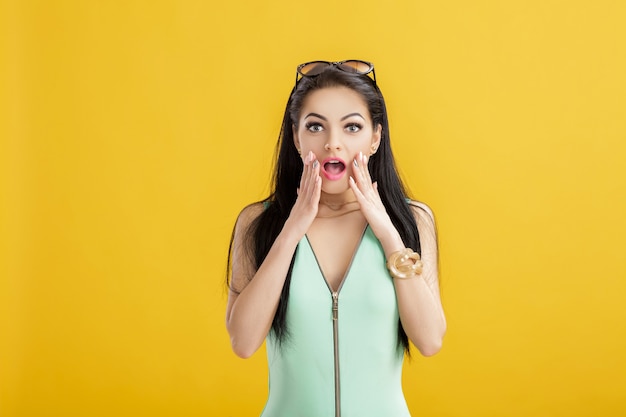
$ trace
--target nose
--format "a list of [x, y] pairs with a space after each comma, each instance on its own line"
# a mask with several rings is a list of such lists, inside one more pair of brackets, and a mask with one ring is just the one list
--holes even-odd
[[324, 147], [325, 151], [336, 150], [340, 150], [341, 148], [341, 142], [339, 138], [340, 134], [336, 132], [331, 131], [329, 135], [328, 140]]

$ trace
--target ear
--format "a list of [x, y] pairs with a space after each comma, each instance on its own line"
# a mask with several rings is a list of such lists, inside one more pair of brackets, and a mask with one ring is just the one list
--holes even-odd
[[298, 152], [298, 154], [301, 154], [301, 147], [299, 137], [298, 135], [296, 126], [292, 124], [292, 133], [294, 144]]
[[377, 150], [380, 144], [382, 136], [382, 125], [378, 124], [375, 129], [372, 136], [371, 146], [372, 154], [374, 154]]

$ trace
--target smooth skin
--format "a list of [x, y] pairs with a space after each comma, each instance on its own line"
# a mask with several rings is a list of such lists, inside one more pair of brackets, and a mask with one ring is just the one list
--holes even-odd
[[[372, 183], [367, 166], [368, 156], [375, 152], [381, 140], [381, 125], [374, 126], [365, 102], [359, 94], [347, 87], [330, 87], [311, 92], [304, 101], [297, 127], [294, 125], [294, 145], [302, 152], [304, 165], [297, 199], [286, 222], [261, 266], [256, 271], [244, 242], [244, 234], [250, 223], [264, 210], [261, 204], [249, 206], [240, 213], [236, 226], [233, 247], [231, 288], [227, 305], [226, 322], [233, 350], [240, 357], [247, 358], [259, 349], [269, 332], [290, 263], [299, 242], [306, 233], [331, 289], [338, 289], [367, 223], [379, 240], [387, 257], [405, 247], [381, 201], [376, 183]], [[429, 208], [421, 203], [412, 203], [421, 243], [423, 271], [420, 276], [406, 280], [394, 279], [400, 318], [407, 336], [424, 356], [433, 355], [440, 350], [447, 326], [440, 298], [437, 263], [437, 249], [434, 219]], [[323, 173], [320, 162], [330, 157], [343, 159], [346, 163], [344, 176], [331, 181]]]

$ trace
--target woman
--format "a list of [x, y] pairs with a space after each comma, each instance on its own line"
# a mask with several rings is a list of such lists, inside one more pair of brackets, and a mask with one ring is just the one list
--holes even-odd
[[409, 339], [425, 357], [439, 352], [446, 326], [438, 288], [437, 249], [434, 220], [428, 206], [408, 199], [396, 171], [389, 140], [389, 131], [384, 99], [376, 84], [373, 64], [352, 60], [335, 63], [320, 61], [299, 65], [295, 85], [289, 98], [282, 125], [272, 193], [268, 198], [245, 208], [237, 219], [229, 255], [231, 273], [226, 321], [234, 352], [243, 359], [251, 356], [266, 339], [270, 375], [268, 400], [262, 417], [317, 416], [410, 416], [400, 385], [404, 352], [409, 353]]

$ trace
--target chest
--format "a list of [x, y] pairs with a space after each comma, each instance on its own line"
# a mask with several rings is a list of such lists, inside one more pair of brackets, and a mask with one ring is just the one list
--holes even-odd
[[389, 340], [396, 341], [395, 333], [397, 329], [398, 312], [394, 286], [386, 268], [384, 252], [369, 226], [362, 235], [343, 278], [338, 288], [331, 288], [330, 283], [326, 282], [314, 250], [306, 237], [299, 243], [291, 279], [287, 316], [291, 329], [304, 329], [304, 339], [315, 333], [311, 328], [320, 325], [327, 331], [331, 329], [328, 325], [333, 322], [333, 292], [336, 296], [339, 315], [339, 329], [360, 332], [356, 341], [376, 334], [375, 338], [390, 331], [392, 336]]
[[323, 277], [333, 291], [337, 291], [345, 278], [364, 237], [366, 225], [365, 219], [360, 216], [347, 216], [338, 221], [327, 221], [321, 220], [313, 223], [306, 236], [309, 244]]

